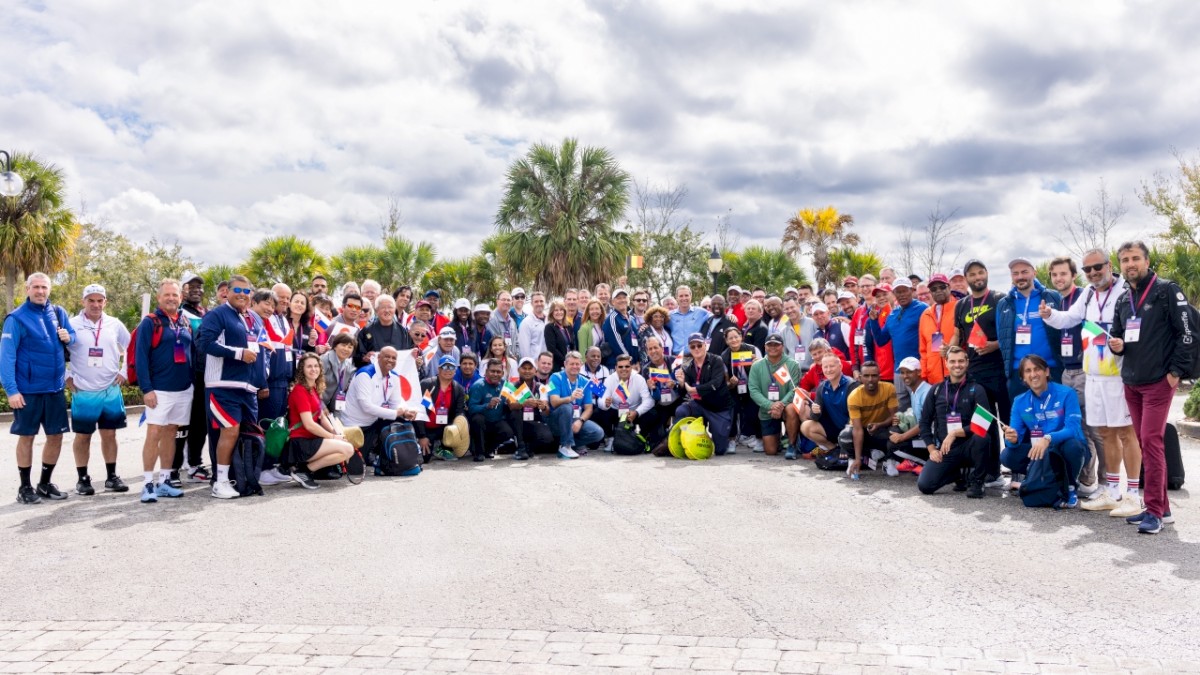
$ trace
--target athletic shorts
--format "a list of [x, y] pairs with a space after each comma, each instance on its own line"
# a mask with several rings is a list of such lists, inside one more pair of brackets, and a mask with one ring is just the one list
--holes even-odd
[[193, 389], [190, 385], [186, 390], [176, 392], [162, 391], [156, 391], [157, 403], [155, 408], [145, 407], [145, 423], [162, 426], [179, 425], [185, 425], [189, 423], [193, 393]]
[[325, 439], [317, 438], [295, 438], [289, 440], [289, 453], [288, 457], [292, 463], [302, 465], [314, 457], [319, 450]]
[[114, 384], [105, 389], [97, 391], [77, 391], [73, 393], [71, 405], [71, 426], [76, 434], [90, 435], [98, 428], [102, 430], [114, 430], [126, 427], [126, 412], [120, 387]]
[[48, 435], [58, 435], [70, 431], [64, 390], [55, 393], [33, 394], [23, 394], [25, 404], [23, 408], [12, 411], [14, 416], [10, 431], [11, 435], [24, 436], [36, 436], [40, 427]]
[[1105, 377], [1088, 375], [1085, 381], [1085, 409], [1087, 425], [1094, 427], [1124, 427], [1132, 424], [1132, 419], [1124, 395], [1124, 384], [1119, 376]]
[[258, 416], [258, 402], [256, 393], [239, 389], [223, 388], [208, 388], [208, 415], [211, 429], [238, 427], [243, 421], [250, 422], [256, 421]]
[[764, 420], [760, 418], [761, 436], [766, 437], [781, 436], [783, 428], [783, 420], [779, 419], [769, 418]]

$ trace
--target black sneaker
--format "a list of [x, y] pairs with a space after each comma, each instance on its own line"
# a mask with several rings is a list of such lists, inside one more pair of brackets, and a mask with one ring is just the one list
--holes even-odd
[[78, 480], [75, 490], [77, 494], [84, 496], [91, 496], [95, 494], [95, 490], [91, 484], [90, 476], [84, 476]]
[[183, 489], [183, 484], [178, 473], [173, 473], [166, 483], [171, 487], [177, 489]]
[[958, 492], [962, 492], [967, 491], [968, 487], [966, 481], [960, 480], [955, 482], [953, 489], [953, 491]]
[[360, 452], [354, 451], [346, 462], [347, 473], [352, 476], [356, 476], [360, 477], [365, 475], [366, 465]]
[[308, 490], [317, 489], [319, 485], [309, 474], [298, 469], [293, 468], [290, 474], [293, 480]]
[[514, 453], [513, 458], [515, 460], [521, 461], [530, 459], [530, 456], [526, 448], [522, 447], [517, 449]]
[[476, 462], [482, 462], [486, 460], [486, 457], [483, 455], [474, 455], [473, 457], [473, 461]]
[[38, 484], [36, 488], [37, 495], [42, 498], [54, 500], [63, 500], [67, 499], [68, 495], [60, 491], [54, 483], [47, 483], [45, 484]]
[[967, 497], [976, 499], [984, 497], [984, 493], [983, 484], [976, 482], [972, 482], [967, 490]]
[[122, 493], [126, 492], [130, 489], [122, 480], [119, 476], [114, 476], [106, 479], [104, 486], [107, 491]]
[[17, 502], [24, 504], [35, 504], [40, 502], [42, 500], [32, 486], [21, 486], [18, 491]]

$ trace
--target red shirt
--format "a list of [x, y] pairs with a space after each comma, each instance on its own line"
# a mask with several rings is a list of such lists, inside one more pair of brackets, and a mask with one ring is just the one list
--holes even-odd
[[[822, 368], [820, 363], [814, 363], [802, 378], [800, 384], [801, 388], [812, 393], [825, 379]], [[853, 378], [853, 366], [851, 362], [845, 359], [843, 353], [838, 349], [832, 347], [832, 351], [841, 359], [843, 374]]]
[[300, 423], [299, 427], [289, 432], [289, 438], [296, 439], [314, 439], [318, 437], [305, 428], [301, 422], [301, 412], [310, 412], [314, 421], [320, 423], [322, 405], [318, 394], [304, 386], [297, 385], [293, 388], [288, 397], [289, 428]]

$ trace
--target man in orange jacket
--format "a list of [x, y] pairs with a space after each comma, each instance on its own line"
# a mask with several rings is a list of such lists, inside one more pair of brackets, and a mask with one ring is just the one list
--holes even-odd
[[928, 285], [933, 301], [929, 308], [922, 314], [919, 326], [919, 344], [922, 378], [931, 385], [937, 385], [947, 377], [948, 371], [944, 356], [950, 338], [954, 333], [954, 298], [950, 292], [949, 281], [945, 274], [937, 273], [930, 277]]

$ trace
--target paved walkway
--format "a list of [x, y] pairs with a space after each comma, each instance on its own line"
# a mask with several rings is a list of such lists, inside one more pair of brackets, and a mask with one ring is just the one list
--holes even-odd
[[156, 673], [252, 675], [259, 673], [460, 672], [491, 673], [605, 673], [764, 672], [845, 675], [964, 672], [1066, 675], [1070, 673], [1200, 673], [1200, 663], [1127, 657], [1078, 656], [1064, 653], [786, 639], [455, 628], [415, 628], [351, 625], [275, 625], [168, 622], [70, 621], [0, 622], [0, 672]]

